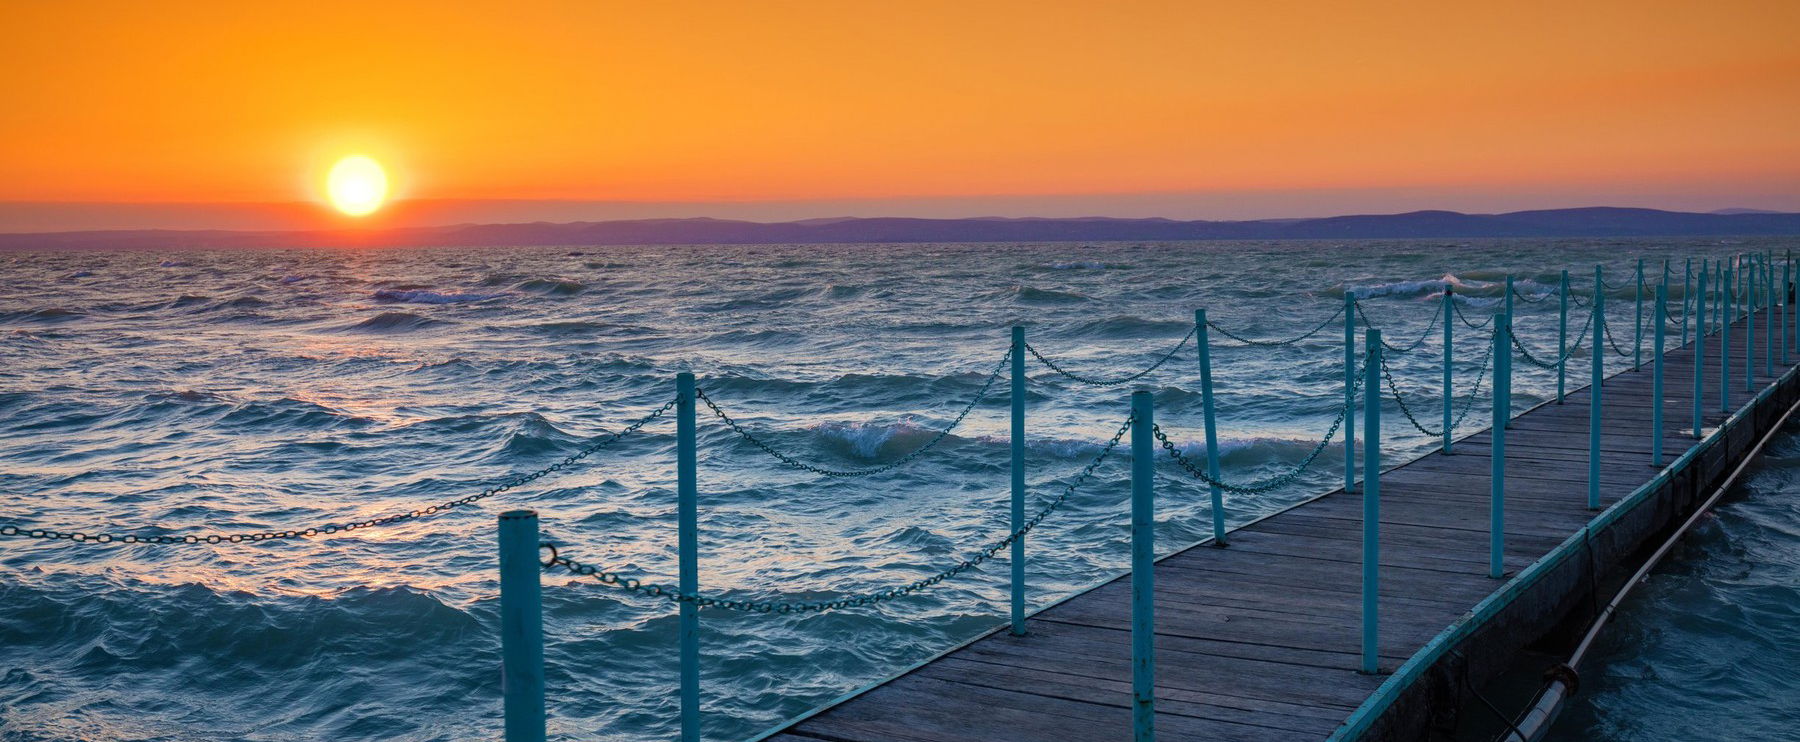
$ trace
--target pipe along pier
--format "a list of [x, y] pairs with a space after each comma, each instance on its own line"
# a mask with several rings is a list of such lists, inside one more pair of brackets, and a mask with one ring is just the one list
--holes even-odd
[[[549, 467], [460, 499], [368, 521], [288, 531], [192, 535], [91, 534], [0, 524], [0, 536], [108, 543], [218, 543], [321, 536], [447, 512], [557, 473], [672, 412], [677, 434], [677, 574], [669, 585], [582, 562], [578, 546], [543, 541], [537, 512], [511, 509], [498, 516], [504, 731], [507, 742], [544, 741], [550, 704], [545, 685], [541, 598], [545, 573], [581, 574], [676, 608], [680, 739], [701, 739], [700, 622], [707, 612], [791, 613], [845, 610], [904, 598], [992, 562], [1008, 561], [1012, 592], [1008, 613], [982, 635], [757, 735], [752, 742], [1036, 742], [1040, 740], [1442, 740], [1469, 693], [1507, 668], [1518, 651], [1586, 611], [1599, 584], [1635, 573], [1643, 547], [1688, 517], [1800, 400], [1800, 306], [1793, 301], [1788, 257], [1744, 255], [1682, 266], [1678, 301], [1671, 266], [1648, 282], [1640, 259], [1633, 283], [1614, 287], [1596, 265], [1585, 304], [1565, 270], [1554, 294], [1530, 299], [1505, 282], [1504, 303], [1480, 322], [1466, 314], [1450, 285], [1435, 303], [1438, 316], [1416, 342], [1385, 337], [1350, 290], [1338, 312], [1296, 338], [1256, 339], [1217, 326], [1198, 310], [1188, 336], [1145, 370], [1105, 380], [1068, 370], [1027, 341], [1025, 328], [1013, 328], [1007, 350], [976, 396], [947, 427], [910, 454], [870, 469], [832, 470], [785, 454], [733, 419], [691, 373], [677, 375], [674, 398], [650, 414]], [[831, 477], [869, 476], [904, 466], [943, 440], [1005, 376], [1010, 378], [1011, 428], [1010, 530], [929, 578], [822, 601], [753, 601], [708, 594], [698, 569], [700, 493], [696, 433], [703, 409], [784, 465]], [[1345, 395], [1335, 421], [1309, 456], [1286, 472], [1255, 482], [1235, 481], [1221, 468], [1210, 353], [1213, 331], [1238, 344], [1292, 346], [1342, 322]], [[1023, 597], [1031, 572], [1027, 537], [1112, 456], [1130, 458], [1131, 570], [1031, 613]], [[1024, 471], [1027, 365], [1031, 360], [1077, 383], [1119, 389], [1121, 422], [1098, 454], [1054, 493], [1027, 498]], [[1202, 395], [1204, 457], [1189, 453], [1158, 424], [1151, 394], [1129, 385], [1181, 357], [1191, 341]], [[1211, 506], [1211, 537], [1158, 558], [1153, 540], [1158, 471], [1205, 482]], [[1233, 495], [1269, 491], [1294, 482], [1334, 440], [1344, 445], [1343, 486], [1232, 528], [1225, 524]], [[1391, 354], [1442, 352], [1443, 372], [1436, 403], [1406, 392], [1388, 369]], [[1382, 469], [1382, 438], [1396, 411], [1418, 432], [1441, 439], [1434, 452]], [[1513, 410], [1511, 383], [1516, 359], [1556, 373], [1555, 397], [1527, 410]], [[1555, 340], [1514, 335], [1514, 298], [1537, 304], [1555, 296], [1558, 325]], [[1631, 292], [1637, 315], [1627, 344], [1605, 319], [1607, 293]], [[1472, 341], [1484, 348], [1479, 370], [1457, 369], [1451, 348]], [[1442, 406], [1435, 428], [1413, 409], [1421, 404]], [[1566, 668], [1561, 692], [1576, 691], [1576, 671]], [[1568, 374], [1583, 372], [1589, 384], [1571, 389]], [[1425, 347], [1441, 321], [1441, 348]]]

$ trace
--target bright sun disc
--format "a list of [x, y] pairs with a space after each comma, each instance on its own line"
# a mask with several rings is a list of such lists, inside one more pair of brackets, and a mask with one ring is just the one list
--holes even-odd
[[349, 216], [364, 216], [377, 210], [386, 198], [388, 187], [387, 175], [381, 165], [373, 159], [363, 155], [354, 155], [343, 158], [332, 167], [327, 178], [327, 194], [334, 207]]

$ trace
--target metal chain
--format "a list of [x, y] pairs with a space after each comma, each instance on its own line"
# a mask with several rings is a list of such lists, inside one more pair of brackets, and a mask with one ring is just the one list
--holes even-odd
[[1099, 467], [1115, 450], [1134, 421], [1134, 416], [1128, 416], [1095, 458], [1080, 471], [1051, 502], [1016, 530], [965, 559], [931, 576], [900, 586], [829, 601], [757, 601], [735, 600], [682, 592], [677, 589], [632, 578], [562, 556], [551, 543], [541, 545], [551, 550], [551, 557], [543, 563], [545, 569], [563, 567], [572, 573], [594, 577], [604, 584], [679, 603], [691, 603], [697, 606], [756, 613], [814, 613], [886, 602], [918, 592], [953, 578], [984, 563], [1028, 534], [1062, 505]]
[[1544, 369], [1555, 369], [1568, 360], [1581, 345], [1594, 318], [1594, 312], [1590, 312], [1586, 319], [1582, 328], [1575, 335], [1575, 343], [1567, 348], [1555, 362], [1545, 362], [1534, 356], [1518, 339], [1516, 333], [1509, 333], [1511, 343], [1528, 363]]
[[[1613, 352], [1622, 357], [1628, 357], [1633, 355], [1632, 351], [1622, 349], [1613, 335], [1610, 328], [1610, 323], [1606, 321], [1605, 317], [1601, 317], [1600, 320], [1604, 335], [1608, 343], [1612, 346]], [[1641, 345], [1642, 339], [1642, 333], [1640, 327], [1637, 335], [1634, 339], [1634, 345]]]
[[1534, 304], [1543, 302], [1555, 296], [1552, 292], [1542, 295], [1535, 299], [1528, 297], [1520, 292], [1515, 288], [1511, 288], [1510, 290], [1514, 297], [1526, 303]]
[[[1415, 350], [1424, 344], [1430, 337], [1439, 319], [1443, 314], [1443, 302], [1440, 302], [1432, 318], [1419, 338], [1410, 344], [1403, 347], [1389, 344], [1384, 337], [1380, 339], [1382, 346], [1392, 353], [1403, 354]], [[1360, 301], [1353, 300], [1356, 310], [1367, 326], [1376, 327], [1375, 323], [1368, 316]]]
[[930, 440], [896, 460], [883, 465], [864, 469], [835, 470], [809, 464], [779, 450], [751, 432], [729, 415], [701, 389], [696, 389], [696, 395], [716, 416], [741, 437], [775, 459], [790, 467], [827, 477], [844, 478], [871, 476], [893, 470], [910, 463], [943, 441], [972, 411], [985, 397], [995, 382], [1003, 373], [1013, 351], [1009, 349], [974, 397], [954, 418], [947, 427], [937, 430]]
[[[1494, 354], [1494, 344], [1490, 338], [1475, 382], [1465, 399], [1462, 409], [1452, 421], [1450, 426], [1452, 431], [1461, 426], [1464, 420], [1472, 410], [1482, 388], [1482, 384]], [[1411, 425], [1425, 436], [1439, 437], [1445, 434], [1443, 430], [1434, 431], [1424, 426], [1417, 418], [1405, 401], [1394, 379], [1385, 356], [1381, 360], [1381, 369], [1391, 393], [1398, 406]]]
[[65, 532], [47, 529], [28, 529], [10, 525], [0, 526], [0, 536], [19, 536], [49, 540], [62, 539], [78, 542], [167, 544], [234, 543], [329, 535], [430, 516], [449, 511], [507, 491], [563, 470], [627, 436], [664, 414], [675, 406], [675, 400], [671, 400], [659, 408], [622, 429], [606, 436], [557, 462], [540, 470], [508, 480], [471, 495], [407, 512], [356, 522], [293, 530], [230, 534], [141, 536], [132, 534]]
[[1462, 309], [1460, 304], [1456, 304], [1453, 299], [1452, 307], [1459, 319], [1463, 324], [1471, 329], [1478, 330], [1484, 329], [1493, 323], [1495, 315], [1490, 315], [1487, 320], [1479, 324], [1469, 321]]
[[[1293, 482], [1311, 465], [1326, 448], [1346, 419], [1350, 405], [1340, 405], [1337, 416], [1321, 440], [1297, 466], [1284, 473], [1246, 485], [1239, 485], [1215, 479], [1186, 459], [1178, 447], [1161, 429], [1159, 425], [1152, 424], [1152, 433], [1171, 458], [1191, 475], [1210, 485], [1214, 485], [1234, 494], [1256, 494], [1271, 491]], [[1361, 387], [1364, 374], [1360, 370], [1352, 387], [1352, 394]]]
[[1103, 380], [1079, 375], [1062, 368], [1038, 351], [1035, 347], [1028, 343], [1024, 346], [1033, 357], [1056, 373], [1080, 383], [1092, 386], [1105, 387], [1120, 385], [1134, 381], [1153, 372], [1171, 360], [1197, 334], [1197, 327], [1189, 331], [1176, 346], [1149, 367], [1125, 377], [1113, 380]]
[[1341, 305], [1333, 314], [1318, 325], [1303, 334], [1291, 338], [1276, 340], [1258, 340], [1242, 336], [1214, 323], [1209, 316], [1207, 326], [1232, 340], [1251, 346], [1266, 346], [1273, 347], [1291, 345], [1307, 339], [1317, 334], [1329, 326], [1339, 317], [1343, 315], [1344, 309]]

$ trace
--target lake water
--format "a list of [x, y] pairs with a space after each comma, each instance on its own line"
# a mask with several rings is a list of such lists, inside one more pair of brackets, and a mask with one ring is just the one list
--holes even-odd
[[[1628, 285], [1632, 261], [1695, 258], [1789, 246], [1781, 240], [1501, 240], [1244, 243], [183, 251], [0, 253], [0, 525], [142, 535], [258, 532], [362, 520], [476, 493], [493, 482], [547, 466], [669, 401], [676, 372], [692, 369], [711, 398], [772, 446], [819, 465], [843, 470], [891, 464], [932, 439], [983, 389], [1019, 322], [1042, 353], [1074, 373], [1115, 378], [1149, 365], [1181, 341], [1201, 305], [1221, 327], [1259, 338], [1325, 330], [1290, 347], [1239, 347], [1213, 334], [1226, 476], [1239, 482], [1276, 474], [1306, 457], [1341, 407], [1343, 290], [1351, 286], [1395, 345], [1427, 334], [1444, 280], [1454, 281], [1468, 319], [1480, 322], [1500, 301], [1499, 278], [1518, 275], [1520, 336], [1553, 357], [1557, 269], [1570, 268], [1578, 297], [1590, 294], [1594, 262]], [[532, 507], [567, 556], [661, 583], [674, 581], [674, 423], [667, 416], [559, 474], [441, 515], [326, 537], [229, 544], [103, 544], [0, 538], [0, 740], [458, 740], [499, 734], [495, 513]], [[867, 478], [827, 478], [785, 467], [700, 410], [701, 582], [704, 592], [740, 600], [833, 599], [908, 583], [943, 570], [1005, 534], [1008, 473], [1007, 380], [1002, 377], [941, 444], [896, 470]], [[708, 739], [738, 740], [993, 626], [1005, 611], [1007, 566], [999, 560], [900, 601], [815, 615], [702, 614], [704, 711]], [[1658, 600], [1717, 612], [1649, 610], [1613, 635], [1671, 637], [1611, 658], [1622, 675], [1567, 721], [1606, 739], [1650, 739], [1619, 714], [1676, 712], [1653, 680], [1697, 671], [1677, 658], [1700, 651], [1717, 689], [1688, 702], [1754, 705], [1794, 688], [1791, 673], [1730, 671], [1720, 654], [1796, 645], [1792, 572], [1800, 544], [1791, 509], [1756, 519], [1776, 498], [1751, 498], [1727, 513], [1676, 562], [1690, 566]], [[544, 578], [552, 736], [568, 739], [671, 740], [676, 730], [674, 605], [559, 572]], [[1030, 537], [1031, 602], [1038, 606], [1104, 579], [1127, 565], [1127, 467], [1121, 450]], [[1077, 385], [1032, 361], [1028, 436], [1033, 511], [1092, 459], [1125, 418], [1128, 389]], [[1196, 453], [1202, 424], [1192, 345], [1139, 383], [1155, 391], [1159, 422]], [[1170, 549], [1205, 537], [1211, 523], [1205, 489], [1168, 466], [1159, 490], [1158, 544]], [[1341, 478], [1342, 449], [1333, 443], [1306, 474], [1278, 491], [1230, 498], [1227, 520], [1237, 524], [1330, 488]], [[1421, 352], [1395, 358], [1396, 379], [1430, 426], [1438, 424], [1436, 335]], [[1432, 446], [1389, 402], [1383, 443], [1395, 463]], [[1524, 362], [1514, 364], [1519, 409], [1553, 393], [1553, 376]], [[1482, 364], [1485, 334], [1459, 325], [1459, 364], [1471, 373]], [[1608, 301], [1615, 328], [1632, 326], [1631, 288]], [[1757, 479], [1790, 487], [1796, 474], [1777, 465]], [[1677, 631], [1701, 631], [1704, 642], [1675, 641]]]

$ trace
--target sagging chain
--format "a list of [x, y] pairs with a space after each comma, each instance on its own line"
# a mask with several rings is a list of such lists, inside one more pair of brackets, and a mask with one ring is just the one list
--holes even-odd
[[[1463, 422], [1472, 410], [1480, 392], [1494, 354], [1494, 344], [1491, 340], [1485, 344], [1487, 348], [1474, 384], [1466, 397], [1461, 410], [1452, 421], [1450, 426], [1452, 431], [1461, 426]], [[1405, 401], [1401, 393], [1384, 356], [1381, 362], [1381, 369], [1391, 393], [1399, 408], [1412, 426], [1422, 434], [1432, 437], [1442, 437], [1446, 432], [1442, 430], [1434, 431], [1424, 426], [1417, 418]]]
[[[1214, 478], [1186, 458], [1179, 448], [1161, 429], [1159, 425], [1152, 425], [1152, 433], [1170, 457], [1191, 475], [1209, 485], [1214, 485], [1234, 494], [1257, 494], [1274, 490], [1293, 482], [1317, 459], [1329, 444], [1345, 421], [1349, 410], [1349, 404], [1340, 405], [1337, 416], [1321, 440], [1298, 465], [1288, 471], [1260, 481], [1245, 485], [1235, 484]], [[1352, 395], [1361, 388], [1366, 369], [1366, 359], [1363, 368], [1356, 375], [1356, 381], [1352, 387]]]
[[1496, 315], [1489, 315], [1487, 320], [1479, 324], [1472, 322], [1467, 318], [1460, 305], [1452, 300], [1452, 307], [1458, 318], [1466, 327], [1476, 330], [1481, 330], [1486, 328], [1492, 324]]
[[560, 566], [575, 574], [594, 577], [604, 584], [678, 603], [690, 603], [700, 607], [766, 614], [813, 613], [883, 603], [918, 592], [953, 578], [986, 562], [1028, 534], [1053, 513], [1093, 474], [1116, 449], [1135, 419], [1129, 415], [1095, 458], [1088, 463], [1063, 489], [1059, 495], [1016, 530], [965, 559], [929, 577], [896, 587], [833, 600], [817, 601], [760, 601], [736, 600], [683, 592], [677, 589], [632, 578], [562, 556], [552, 543], [544, 543], [541, 548], [550, 549], [551, 557], [543, 562], [545, 570]]
[[28, 529], [10, 525], [0, 526], [0, 536], [19, 536], [42, 539], [64, 539], [77, 542], [166, 544], [235, 543], [330, 535], [430, 516], [453, 510], [532, 482], [567, 468], [638, 430], [666, 413], [676, 405], [675, 400], [670, 400], [659, 408], [618, 431], [605, 436], [548, 467], [510, 479], [471, 495], [407, 512], [361, 521], [294, 530], [226, 534], [141, 536], [133, 534], [66, 532], [47, 529]]
[[1311, 329], [1306, 332], [1294, 337], [1276, 340], [1260, 340], [1249, 338], [1233, 332], [1213, 322], [1209, 316], [1207, 326], [1232, 340], [1251, 346], [1277, 347], [1291, 345], [1301, 342], [1316, 335], [1330, 325], [1343, 314], [1344, 309], [1341, 305], [1332, 315]]
[[1556, 362], [1546, 362], [1539, 359], [1530, 352], [1518, 339], [1516, 333], [1509, 333], [1511, 343], [1528, 363], [1544, 369], [1555, 369], [1568, 360], [1581, 345], [1594, 320], [1595, 312], [1589, 312], [1582, 328], [1575, 335], [1575, 342], [1566, 348]]
[[[1385, 350], [1398, 354], [1403, 354], [1415, 350], [1424, 344], [1430, 337], [1439, 320], [1444, 314], [1443, 303], [1440, 301], [1435, 313], [1419, 338], [1406, 346], [1397, 346], [1388, 343], [1384, 336], [1380, 341]], [[1376, 327], [1375, 323], [1368, 316], [1360, 301], [1353, 300], [1357, 312], [1367, 326]]]
[[958, 427], [984, 398], [1005, 370], [1013, 352], [1009, 349], [971, 400], [945, 428], [937, 430], [932, 438], [914, 450], [889, 463], [864, 469], [836, 470], [809, 464], [779, 450], [751, 432], [728, 414], [702, 389], [696, 389], [696, 397], [708, 407], [714, 415], [745, 440], [787, 466], [827, 477], [846, 478], [872, 476], [896, 469], [910, 463], [943, 441], [954, 429]]
[[1033, 357], [1057, 374], [1086, 385], [1101, 387], [1117, 386], [1131, 382], [1150, 374], [1173, 359], [1196, 335], [1197, 327], [1189, 331], [1174, 348], [1148, 367], [1131, 375], [1112, 380], [1102, 380], [1077, 374], [1064, 369], [1038, 351], [1035, 347], [1027, 343], [1025, 347]]
[[1533, 299], [1520, 292], [1515, 288], [1511, 288], [1510, 291], [1514, 297], [1526, 303], [1530, 304], [1541, 303], [1557, 295], [1554, 293], [1545, 293]]

